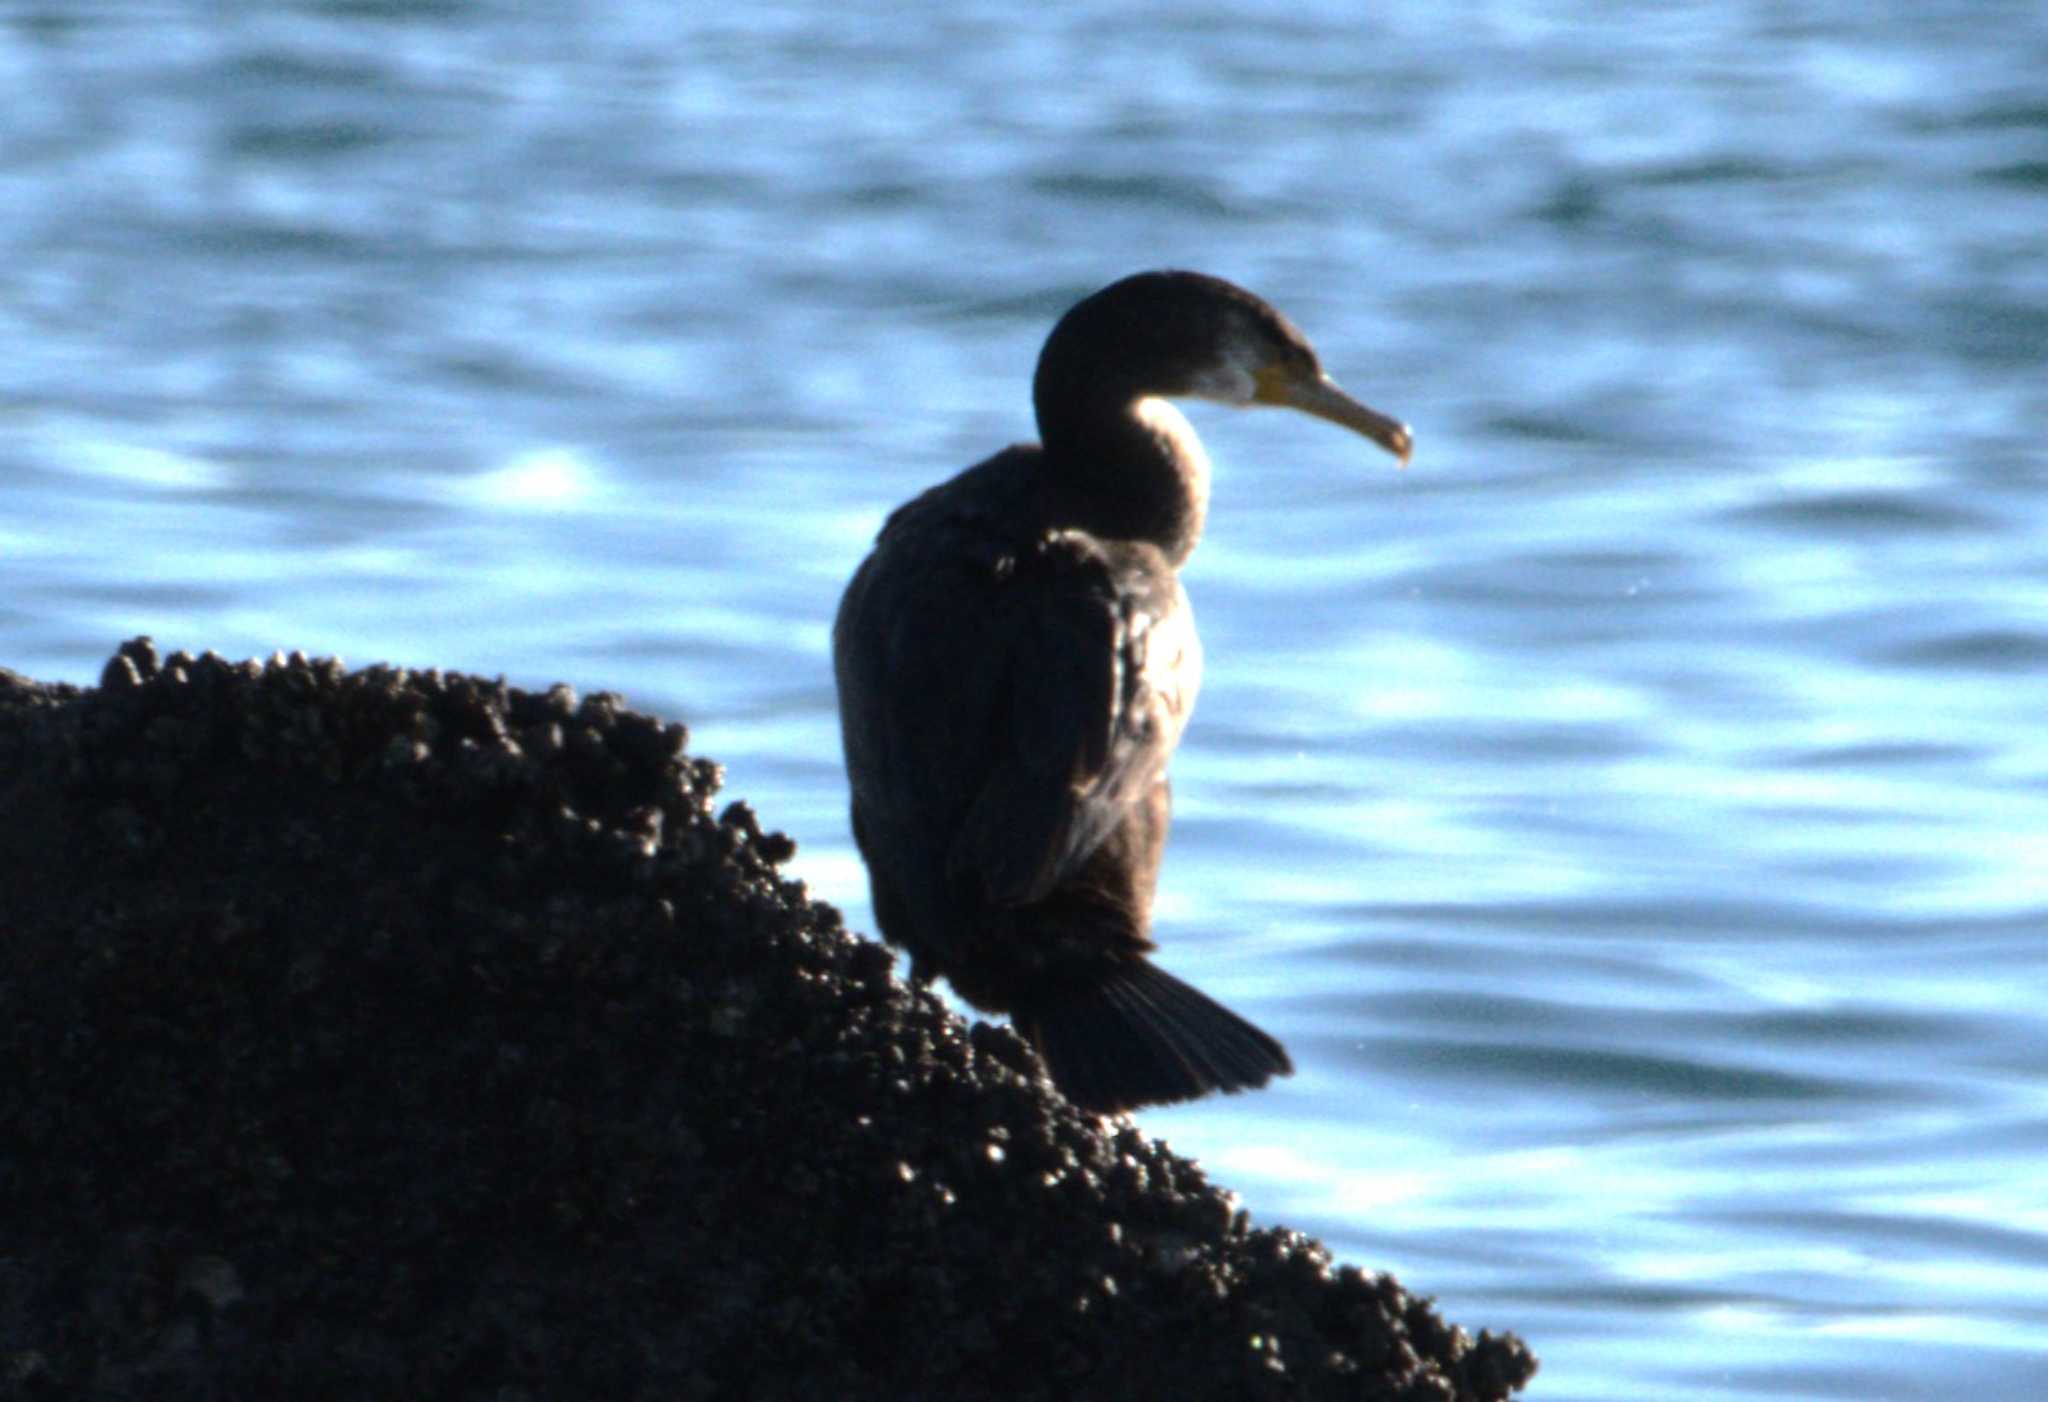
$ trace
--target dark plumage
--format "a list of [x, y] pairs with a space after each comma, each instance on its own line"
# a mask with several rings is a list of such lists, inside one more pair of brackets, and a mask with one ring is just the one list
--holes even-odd
[[1406, 461], [1408, 430], [1339, 392], [1300, 333], [1266, 303], [1232, 284], [1191, 272], [1153, 272], [1122, 280], [1079, 303], [1056, 325], [1039, 360], [1033, 395], [1043, 443], [1012, 446], [897, 509], [845, 593], [835, 626], [834, 652], [856, 840], [869, 868], [876, 916], [885, 938], [909, 951], [915, 978], [944, 975], [969, 1004], [1010, 1014], [1073, 1104], [1102, 1113], [1258, 1086], [1293, 1067], [1276, 1040], [1148, 961], [1150, 911], [1169, 821], [1168, 761], [1196, 698], [1202, 654], [1177, 571], [1199, 540], [1208, 501], [1208, 464], [1197, 438], [1166, 396], [1288, 405], [1357, 429]]

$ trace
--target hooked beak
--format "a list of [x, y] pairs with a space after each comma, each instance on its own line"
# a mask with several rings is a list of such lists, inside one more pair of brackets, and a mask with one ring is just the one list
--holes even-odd
[[1287, 367], [1269, 366], [1257, 375], [1253, 402], [1287, 407], [1336, 423], [1367, 437], [1398, 458], [1403, 466], [1407, 465], [1413, 449], [1412, 433], [1404, 424], [1355, 400], [1321, 372], [1291, 373]]

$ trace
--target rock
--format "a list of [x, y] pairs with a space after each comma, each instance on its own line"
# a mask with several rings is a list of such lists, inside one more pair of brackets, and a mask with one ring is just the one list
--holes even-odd
[[785, 873], [795, 846], [739, 803], [714, 813], [719, 767], [687, 753], [685, 730], [560, 686], [539, 696], [481, 678], [279, 656], [259, 664], [157, 652], [140, 638], [121, 647], [92, 691], [0, 674], [0, 1311], [0, 1398], [339, 1396], [466, 1398], [1505, 1398], [1534, 1374], [1535, 1359], [1513, 1335], [1469, 1338], [1387, 1276], [1334, 1267], [1322, 1246], [1289, 1230], [1250, 1230], [1231, 1198], [1161, 1143], [1066, 1107], [1008, 1029], [964, 1023]]

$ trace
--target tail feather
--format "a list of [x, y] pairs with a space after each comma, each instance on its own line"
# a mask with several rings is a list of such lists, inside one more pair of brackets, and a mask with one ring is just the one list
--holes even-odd
[[1044, 998], [1023, 1000], [1012, 1012], [1016, 1027], [1039, 1051], [1062, 1094], [1079, 1108], [1101, 1113], [1193, 1099], [1213, 1091], [1234, 1092], [1263, 1086], [1272, 1076], [1291, 1074], [1293, 1067], [1283, 1047], [1269, 1035], [1184, 982], [1144, 960], [1115, 965], [1099, 982], [1067, 986]]

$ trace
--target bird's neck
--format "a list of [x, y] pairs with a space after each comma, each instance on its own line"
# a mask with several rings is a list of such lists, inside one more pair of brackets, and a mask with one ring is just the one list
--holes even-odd
[[1052, 525], [1083, 530], [1105, 539], [1134, 540], [1153, 544], [1176, 566], [1184, 562], [1199, 540], [1205, 520], [1210, 486], [1209, 459], [1187, 418], [1164, 399], [1138, 393], [1068, 399], [1059, 413], [1049, 416], [1041, 404], [1040, 427], [1045, 451], [1041, 466]]

